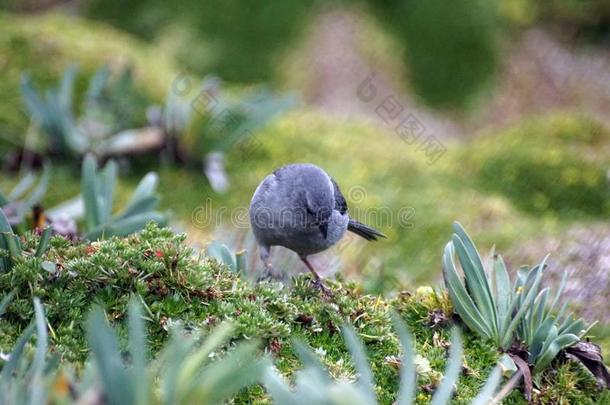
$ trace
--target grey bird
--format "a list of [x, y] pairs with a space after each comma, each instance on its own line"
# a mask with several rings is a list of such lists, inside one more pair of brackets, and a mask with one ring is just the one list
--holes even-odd
[[337, 243], [348, 230], [369, 241], [374, 241], [381, 237], [386, 238], [384, 234], [349, 217], [347, 203], [336, 182], [321, 168], [313, 164], [303, 163], [288, 165], [276, 170], [261, 182], [254, 193], [250, 206], [249, 213], [252, 229], [259, 246], [260, 256], [265, 266], [265, 272], [262, 278], [267, 278], [275, 276], [270, 261], [270, 250], [272, 246], [283, 246], [297, 253], [300, 258], [313, 275], [316, 285], [327, 291], [318, 274], [308, 260], [308, 256], [325, 250]]

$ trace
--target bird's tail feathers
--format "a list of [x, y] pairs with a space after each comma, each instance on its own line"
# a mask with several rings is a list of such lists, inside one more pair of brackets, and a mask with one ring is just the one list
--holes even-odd
[[384, 234], [377, 230], [355, 220], [350, 219], [348, 225], [348, 230], [352, 232], [369, 241], [375, 241], [379, 238], [388, 238]]

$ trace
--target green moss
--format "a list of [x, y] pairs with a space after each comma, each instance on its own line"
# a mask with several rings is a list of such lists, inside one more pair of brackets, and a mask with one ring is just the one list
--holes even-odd
[[[83, 318], [93, 303], [105, 306], [110, 319], [121, 325], [130, 296], [137, 293], [144, 305], [151, 347], [155, 353], [167, 339], [168, 328], [179, 323], [185, 328], [207, 331], [224, 320], [231, 319], [238, 326], [236, 339], [261, 337], [266, 350], [275, 356], [279, 370], [287, 376], [300, 367], [291, 347], [293, 337], [300, 338], [323, 354], [323, 360], [335, 376], [354, 376], [354, 369], [339, 330], [341, 323], [350, 322], [364, 341], [372, 366], [381, 403], [392, 403], [398, 382], [398, 373], [391, 356], [399, 356], [399, 346], [390, 323], [389, 310], [394, 307], [407, 322], [414, 336], [418, 353], [429, 361], [432, 370], [420, 376], [419, 385], [438, 383], [445, 365], [446, 344], [449, 340], [449, 323], [431, 328], [429, 319], [432, 311], [442, 311], [444, 317], [450, 319], [450, 305], [445, 295], [425, 290], [413, 294], [403, 293], [390, 300], [363, 294], [357, 284], [330, 281], [334, 299], [324, 298], [307, 277], [297, 277], [291, 290], [272, 283], [252, 285], [205, 257], [197, 256], [184, 242], [185, 236], [150, 225], [141, 234], [122, 239], [115, 238], [87, 245], [55, 237], [43, 259], [57, 264], [54, 274], [42, 269], [41, 260], [26, 255], [11, 272], [0, 275], [0, 291], [17, 290], [17, 295], [0, 322], [0, 351], [8, 351], [32, 317], [32, 296], [41, 297], [48, 318], [52, 348], [64, 361], [83, 362], [88, 353], [84, 339]], [[456, 403], [465, 403], [478, 391], [498, 356], [494, 348], [470, 334], [465, 334], [465, 362], [469, 371], [461, 377], [456, 399]], [[545, 395], [567, 395], [571, 398], [589, 398], [595, 391], [582, 391], [583, 386], [591, 390], [591, 378], [572, 367], [568, 371], [544, 376]], [[259, 386], [241, 394], [237, 402], [242, 403], [264, 400], [264, 393]], [[29, 247], [35, 246], [35, 237], [27, 234], [23, 242]], [[420, 401], [429, 400], [429, 394], [421, 392]]]
[[499, 193], [508, 198], [521, 209], [536, 214], [552, 214], [570, 217], [606, 217], [610, 212], [610, 188], [608, 184], [607, 171], [610, 166], [610, 134], [602, 125], [582, 117], [570, 115], [559, 115], [529, 121], [494, 136], [481, 139], [464, 149], [461, 159], [470, 170], [470, 174], [477, 179], [479, 185], [486, 190]]
[[23, 138], [29, 121], [21, 100], [20, 89], [20, 79], [22, 72], [29, 71], [35, 84], [43, 88], [57, 82], [64, 69], [71, 64], [77, 64], [81, 69], [79, 88], [83, 87], [86, 80], [97, 68], [106, 63], [116, 72], [127, 65], [133, 67], [137, 86], [141, 93], [155, 100], [161, 100], [178, 71], [172, 60], [149, 45], [105, 25], [62, 14], [51, 14], [28, 16], [22, 16], [0, 13], [0, 146], [23, 146]]

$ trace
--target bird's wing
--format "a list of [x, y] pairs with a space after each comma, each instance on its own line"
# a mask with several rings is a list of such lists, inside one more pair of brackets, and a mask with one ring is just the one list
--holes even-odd
[[331, 177], [331, 181], [333, 185], [334, 191], [335, 206], [334, 209], [338, 211], [342, 214], [345, 214], [347, 211], [347, 203], [336, 182]]
[[[323, 237], [326, 238], [328, 231], [328, 225], [331, 219], [333, 210], [340, 210], [342, 214], [347, 211], [345, 200], [339, 191], [337, 194], [338, 187], [334, 181], [327, 176], [323, 171], [322, 173], [324, 177], [320, 177], [315, 181], [310, 181], [310, 186], [305, 192], [305, 199], [306, 207], [308, 212], [314, 220], [313, 224], [319, 228]], [[332, 184], [333, 190], [332, 194], [329, 193], [328, 182], [329, 178]]]

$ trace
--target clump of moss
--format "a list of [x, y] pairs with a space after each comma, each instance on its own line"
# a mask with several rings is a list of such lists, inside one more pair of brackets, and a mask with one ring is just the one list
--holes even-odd
[[[351, 322], [365, 343], [376, 379], [378, 394], [382, 403], [392, 403], [397, 388], [399, 345], [392, 329], [389, 311], [394, 307], [405, 319], [413, 333], [421, 364], [419, 384], [426, 389], [433, 388], [442, 376], [451, 320], [451, 307], [445, 293], [422, 288], [414, 294], [402, 293], [389, 300], [365, 294], [354, 283], [329, 282], [335, 298], [325, 298], [307, 276], [296, 277], [291, 290], [274, 283], [251, 284], [212, 260], [197, 255], [184, 243], [185, 237], [151, 224], [141, 234], [87, 244], [54, 237], [49, 250], [41, 260], [27, 255], [20, 259], [12, 271], [0, 275], [0, 291], [16, 290], [16, 297], [0, 320], [0, 351], [8, 351], [33, 316], [32, 296], [41, 297], [48, 318], [52, 348], [65, 361], [81, 363], [89, 354], [84, 340], [83, 319], [93, 303], [106, 307], [109, 318], [121, 326], [131, 295], [140, 296], [148, 322], [149, 343], [154, 353], [162, 346], [172, 325], [179, 324], [186, 329], [209, 330], [224, 320], [231, 319], [236, 325], [239, 338], [261, 338], [266, 351], [274, 355], [280, 371], [289, 375], [300, 367], [292, 348], [292, 338], [300, 338], [316, 349], [335, 376], [353, 377], [355, 372], [339, 329], [342, 323]], [[476, 394], [498, 356], [492, 345], [466, 333], [465, 338], [465, 371], [460, 381], [455, 401], [465, 402]], [[569, 377], [574, 389], [570, 395], [587, 400], [596, 392], [582, 390], [591, 386], [591, 377], [583, 373], [574, 373]], [[550, 373], [544, 377], [544, 393], [565, 391], [559, 378], [562, 373]], [[237, 403], [265, 401], [265, 394], [259, 386], [240, 394]], [[26, 248], [35, 246], [36, 237], [30, 234], [23, 237]], [[422, 401], [430, 400], [430, 395], [423, 389], [418, 397]]]
[[485, 138], [473, 143], [469, 149], [464, 151], [462, 158], [480, 185], [487, 190], [501, 193], [512, 201], [517, 207], [533, 213], [540, 214], [549, 212], [570, 217], [580, 217], [584, 216], [605, 217], [610, 213], [610, 190], [608, 186], [607, 173], [610, 162], [607, 155], [610, 148], [607, 130], [600, 124], [579, 116], [567, 116], [559, 115], [528, 121], [495, 136]]

